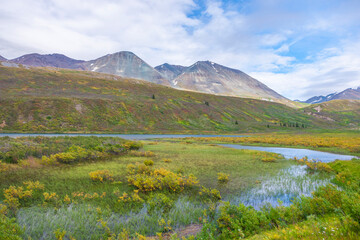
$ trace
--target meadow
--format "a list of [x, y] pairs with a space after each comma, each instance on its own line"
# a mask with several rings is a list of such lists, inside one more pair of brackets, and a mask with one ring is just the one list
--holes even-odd
[[304, 109], [292, 108], [282, 104], [254, 99], [222, 96], [179, 90], [139, 80], [118, 77], [111, 75], [89, 72], [61, 69], [29, 68], [21, 67], [17, 68], [0, 66], [0, 132], [20, 132], [31, 133], [51, 132], [59, 133], [63, 132], [133, 133], [227, 133], [259, 132], [291, 130], [300, 131], [323, 128], [329, 129], [346, 128], [353, 128], [360, 125], [357, 119], [351, 119], [344, 124], [336, 121], [331, 121], [304, 113]]
[[[180, 142], [154, 141], [133, 142], [117, 138], [99, 137], [26, 137], [14, 139], [6, 137], [0, 139], [1, 156], [0, 171], [0, 239], [237, 239], [241, 238], [262, 239], [302, 239], [306, 238], [345, 239], [357, 239], [360, 229], [359, 175], [360, 165], [359, 160], [333, 162], [323, 168], [311, 168], [303, 162], [287, 160], [278, 154], [249, 150], [239, 150], [221, 147], [216, 145], [185, 141]], [[262, 205], [255, 209], [244, 202], [267, 195], [277, 187], [284, 189], [291, 189], [294, 183], [301, 183], [303, 188], [292, 202]], [[300, 194], [314, 191], [314, 195], [300, 196]], [[307, 186], [318, 183], [317, 187], [307, 189]], [[288, 179], [288, 175], [296, 175], [295, 179]], [[274, 189], [266, 189], [271, 184]]]
[[312, 132], [294, 132], [276, 133], [250, 134], [246, 137], [236, 137], [232, 138], [226, 137], [198, 138], [193, 138], [179, 139], [179, 141], [185, 141], [192, 142], [190, 141], [213, 143], [232, 143], [246, 145], [276, 146], [298, 148], [304, 148], [329, 152], [339, 153], [351, 155], [360, 156], [360, 135], [359, 131], [345, 131], [341, 132], [337, 131], [317, 131]]

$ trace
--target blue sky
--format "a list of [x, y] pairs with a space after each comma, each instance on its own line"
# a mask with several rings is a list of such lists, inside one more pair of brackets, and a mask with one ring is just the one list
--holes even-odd
[[360, 86], [360, 0], [244, 0], [240, 1], [194, 0], [102, 0], [41, 0], [35, 1], [13, 0], [3, 2], [0, 11], [0, 55], [10, 59], [29, 53], [62, 53], [72, 58], [89, 60], [111, 53], [124, 50], [132, 51], [151, 65], [155, 66], [167, 62], [173, 64], [190, 65], [199, 60], [210, 60], [229, 67], [240, 69], [264, 83], [281, 94], [291, 99], [306, 99], [315, 95], [327, 94], [348, 88]]

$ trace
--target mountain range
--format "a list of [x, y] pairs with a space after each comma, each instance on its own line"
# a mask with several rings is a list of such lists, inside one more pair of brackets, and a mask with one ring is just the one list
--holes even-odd
[[349, 88], [339, 93], [332, 93], [325, 96], [316, 96], [312, 97], [305, 101], [301, 101], [304, 103], [314, 104], [319, 103], [325, 102], [333, 100], [343, 99], [356, 100], [360, 100], [360, 87], [356, 88]]
[[239, 70], [230, 68], [208, 61], [199, 61], [190, 66], [171, 65], [166, 63], [154, 68], [133, 53], [125, 51], [115, 53], [106, 55], [97, 59], [88, 61], [73, 59], [61, 54], [49, 54], [43, 55], [35, 53], [26, 55], [10, 60], [2, 59], [9, 62], [23, 65], [39, 67], [52, 67], [91, 71], [116, 75], [127, 78], [132, 78], [145, 80], [154, 83], [169, 86], [175, 88], [188, 90], [219, 95], [243, 97], [277, 102], [289, 105], [294, 107], [298, 103], [295, 103], [282, 96], [262, 83]]
[[188, 67], [167, 64], [166, 66], [162, 65], [155, 68], [160, 72], [168, 76], [172, 76], [171, 85], [176, 88], [208, 93], [212, 94], [232, 96], [237, 96], [273, 101], [284, 101], [288, 100], [262, 83], [239, 70], [229, 68], [210, 61], [199, 61]]

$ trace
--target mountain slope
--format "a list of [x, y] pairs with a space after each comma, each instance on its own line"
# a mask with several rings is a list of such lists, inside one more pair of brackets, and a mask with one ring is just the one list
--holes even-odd
[[29, 54], [21, 56], [21, 57], [10, 60], [11, 62], [24, 65], [39, 67], [55, 67], [59, 68], [78, 69], [84, 69], [81, 64], [85, 61], [79, 60], [77, 60], [73, 59], [61, 54], [51, 54], [43, 55], [35, 53], [33, 54]]
[[333, 100], [340, 99], [360, 100], [360, 87], [356, 88], [358, 89], [349, 88], [339, 93], [332, 93], [326, 96], [316, 96], [309, 99], [303, 102], [313, 104], [320, 103]]
[[303, 109], [306, 114], [317, 117], [317, 118], [339, 123], [344, 126], [351, 127], [358, 129], [360, 128], [360, 100], [334, 100], [316, 104], [314, 104]]
[[6, 61], [7, 59], [0, 55], [0, 61]]
[[155, 67], [155, 69], [163, 75], [163, 76], [171, 81], [181, 74], [182, 73], [187, 69], [187, 67], [179, 65], [171, 65], [167, 63], [160, 65]]
[[55, 132], [80, 132], [126, 132], [130, 133], [139, 132], [179, 133], [184, 132], [248, 132], [284, 129], [279, 123], [298, 123], [304, 124], [310, 128], [324, 126], [330, 128], [337, 127], [336, 122], [330, 122], [305, 114], [301, 111], [273, 102], [233, 97], [219, 96], [195, 92], [178, 90], [144, 81], [132, 79], [127, 79], [99, 73], [61, 69], [29, 68], [16, 68], [0, 66], [0, 131]]
[[238, 70], [229, 68], [209, 61], [199, 61], [186, 69], [185, 71], [173, 80], [174, 86], [183, 89], [214, 94], [232, 96], [236, 96], [273, 101], [290, 104], [292, 104], [292, 101], [288, 100], [257, 80]]
[[83, 64], [87, 70], [117, 75], [123, 77], [141, 79], [154, 83], [166, 85], [170, 85], [168, 81], [157, 71], [133, 53], [131, 52], [124, 51], [111, 54], [107, 55], [94, 60], [88, 61]]

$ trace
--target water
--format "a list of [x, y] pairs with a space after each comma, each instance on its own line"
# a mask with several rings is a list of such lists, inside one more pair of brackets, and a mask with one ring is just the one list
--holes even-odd
[[269, 203], [273, 206], [277, 206], [280, 200], [285, 207], [291, 204], [293, 199], [302, 195], [307, 196], [311, 196], [311, 193], [321, 186], [324, 186], [330, 183], [331, 179], [331, 175], [317, 172], [313, 174], [308, 174], [305, 166], [294, 165], [286, 169], [281, 170], [278, 175], [275, 176], [264, 181], [258, 185], [236, 196], [233, 196], [228, 200], [232, 203], [237, 205], [241, 202], [247, 206], [252, 206], [256, 209], [260, 209], [265, 203]]
[[[274, 206], [278, 206], [280, 200], [283, 205], [287, 206], [291, 204], [293, 199], [302, 196], [300, 195], [309, 196], [321, 186], [324, 186], [330, 183], [332, 176], [329, 174], [318, 172], [311, 174], [307, 173], [306, 166], [294, 165], [289, 168], [281, 170], [277, 175], [264, 181], [260, 184], [238, 195], [233, 196], [228, 199], [231, 203], [238, 205], [240, 202], [248, 206], [252, 206], [256, 209], [260, 209], [265, 203], [269, 203]], [[305, 157], [327, 163], [338, 159], [341, 160], [350, 160], [358, 157], [347, 155], [343, 155], [304, 149], [287, 148], [271, 147], [247, 146], [232, 144], [219, 144], [222, 146], [238, 149], [246, 149], [272, 152], [281, 154], [287, 159], [296, 157], [299, 159]]]
[[42, 134], [20, 133], [0, 133], [0, 137], [3, 137], [7, 136], [16, 138], [17, 137], [29, 137], [44, 136], [48, 137], [69, 136], [87, 136], [108, 137], [117, 137], [129, 140], [144, 140], [158, 138], [177, 138], [198, 137], [245, 137], [245, 135], [197, 135], [175, 134]]
[[232, 144], [219, 144], [222, 146], [238, 149], [246, 149], [264, 151], [277, 153], [282, 155], [286, 158], [288, 159], [293, 158], [295, 157], [299, 159], [304, 157], [307, 156], [309, 160], [310, 159], [317, 160], [322, 162], [326, 162], [326, 163], [334, 161], [338, 159], [341, 160], [350, 160], [354, 158], [358, 158], [355, 156], [347, 155], [343, 155], [337, 154], [318, 151], [305, 149], [290, 148], [272, 147], [251, 146], [247, 146]]

